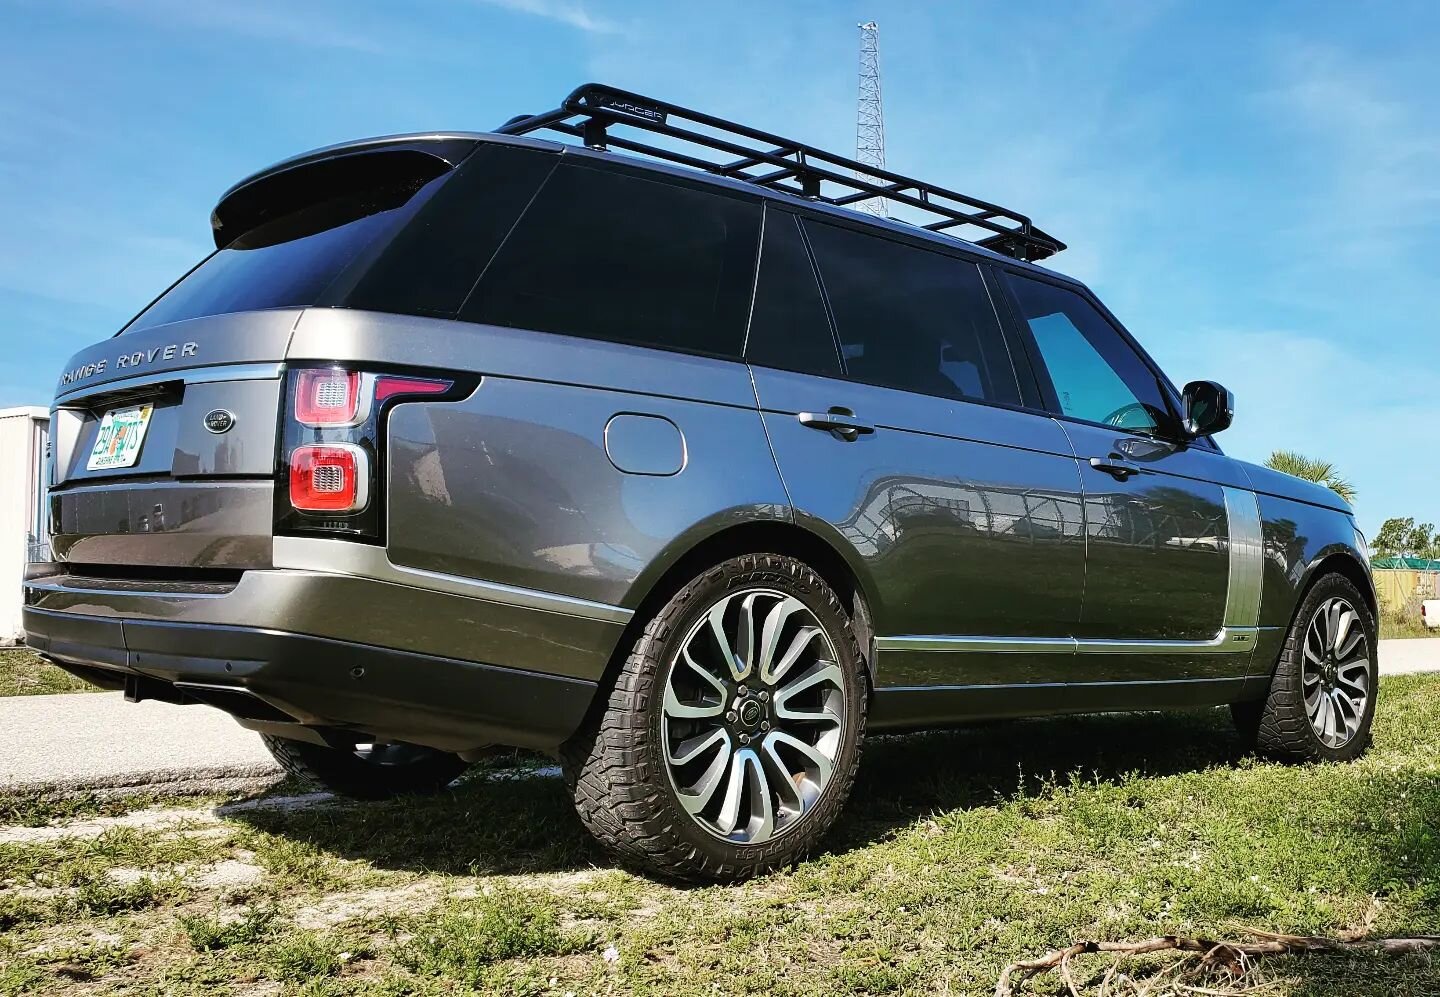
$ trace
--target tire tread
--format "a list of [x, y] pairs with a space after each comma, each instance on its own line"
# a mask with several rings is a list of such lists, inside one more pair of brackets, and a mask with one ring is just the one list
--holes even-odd
[[676, 633], [676, 625], [707, 586], [722, 582], [733, 588], [779, 573], [792, 583], [821, 596], [833, 612], [846, 622], [843, 633], [829, 636], [846, 641], [859, 674], [854, 688], [862, 704], [848, 763], [833, 773], [830, 794], [830, 818], [848, 795], [858, 767], [864, 731], [865, 668], [855, 633], [839, 600], [818, 574], [798, 560], [777, 554], [756, 553], [733, 558], [707, 569], [680, 589], [647, 624], [624, 661], [603, 709], [591, 724], [562, 748], [563, 771], [581, 821], [600, 843], [624, 861], [667, 877], [684, 880], [737, 880], [792, 862], [809, 850], [828, 829], [828, 823], [812, 813], [810, 823], [754, 849], [754, 855], [741, 862], [718, 861], [685, 839], [669, 804], [666, 772], [651, 763], [649, 709], [654, 696], [662, 695], [663, 651]]

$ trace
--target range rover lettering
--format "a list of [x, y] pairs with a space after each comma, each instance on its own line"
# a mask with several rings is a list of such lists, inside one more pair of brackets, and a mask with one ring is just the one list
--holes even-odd
[[[1322, 761], [1351, 760], [1367, 747], [1376, 694], [1376, 607], [1363, 536], [1333, 491], [1227, 457], [1214, 439], [1233, 419], [1231, 393], [1210, 380], [1177, 389], [1088, 288], [1037, 264], [1065, 247], [1013, 210], [655, 99], [590, 84], [547, 113], [517, 117], [493, 132], [406, 135], [346, 143], [284, 161], [231, 187], [210, 215], [216, 250], [112, 337], [74, 356], [57, 386], [49, 499], [54, 561], [28, 566], [24, 620], [29, 643], [75, 674], [138, 699], [211, 704], [259, 733], [284, 767], [337, 792], [365, 798], [441, 789], [495, 745], [558, 755], [581, 821], [621, 858], [660, 874], [693, 879], [741, 877], [798, 859], [831, 827], [851, 787], [866, 734], [1062, 713], [1229, 705], [1242, 735], [1271, 756]], [[879, 199], [895, 218], [854, 210]]]

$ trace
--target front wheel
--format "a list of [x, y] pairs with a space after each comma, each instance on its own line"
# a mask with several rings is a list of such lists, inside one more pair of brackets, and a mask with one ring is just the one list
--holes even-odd
[[650, 620], [625, 661], [603, 712], [564, 748], [565, 770], [580, 818], [605, 846], [651, 872], [682, 879], [737, 879], [790, 863], [804, 855], [832, 825], [847, 797], [858, 765], [865, 724], [866, 672], [851, 622], [830, 587], [809, 566], [789, 557], [759, 553], [735, 558], [709, 569], [688, 583]]
[[1349, 580], [1339, 575], [1326, 575], [1307, 594], [1293, 622], [1265, 701], [1234, 707], [1236, 723], [1261, 753], [1289, 761], [1351, 761], [1369, 747], [1378, 683], [1376, 620], [1363, 596]]
[[405, 743], [370, 743], [351, 746], [331, 747], [263, 734], [262, 739], [268, 750], [285, 771], [305, 784], [357, 799], [378, 800], [400, 795], [433, 794], [445, 788], [468, 768], [468, 763], [451, 753]]

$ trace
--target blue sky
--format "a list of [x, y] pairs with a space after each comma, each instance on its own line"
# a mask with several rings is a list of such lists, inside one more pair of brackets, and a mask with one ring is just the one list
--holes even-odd
[[853, 150], [858, 20], [879, 19], [890, 166], [1022, 209], [1072, 246], [1053, 265], [1090, 283], [1178, 382], [1211, 376], [1237, 392], [1237, 424], [1219, 440], [1231, 454], [1254, 460], [1281, 446], [1332, 459], [1359, 489], [1359, 521], [1370, 534], [1392, 514], [1440, 522], [1440, 337], [1436, 331], [1440, 284], [1440, 4], [1414, 3], [892, 3], [583, 3], [564, 0], [436, 0], [407, 4], [249, 0], [0, 0], [0, 406], [45, 402], [71, 352], [110, 333], [208, 249], [208, 212], [221, 190], [255, 169], [305, 149], [364, 135], [438, 128], [487, 128], [517, 113], [550, 108], [575, 84], [592, 78], [638, 89], [842, 151]]

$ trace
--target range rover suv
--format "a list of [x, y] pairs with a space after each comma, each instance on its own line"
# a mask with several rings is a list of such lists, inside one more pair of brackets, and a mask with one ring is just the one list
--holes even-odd
[[139, 699], [212, 704], [259, 733], [288, 770], [362, 798], [439, 789], [494, 745], [538, 749], [560, 756], [581, 821], [622, 858], [671, 877], [735, 878], [797, 859], [836, 821], [868, 734], [1046, 714], [1229, 705], [1242, 735], [1270, 755], [1317, 761], [1351, 760], [1366, 748], [1376, 699], [1376, 606], [1364, 542], [1345, 503], [1327, 489], [1229, 458], [1212, 439], [1232, 421], [1231, 395], [1214, 381], [1174, 386], [1086, 287], [1036, 264], [1064, 245], [1008, 209], [650, 98], [590, 84], [550, 112], [516, 118], [492, 133], [407, 135], [342, 144], [282, 162], [225, 192], [210, 217], [217, 249], [115, 335], [75, 355], [57, 385], [49, 502], [54, 554], [26, 571], [27, 641], [71, 672]]

